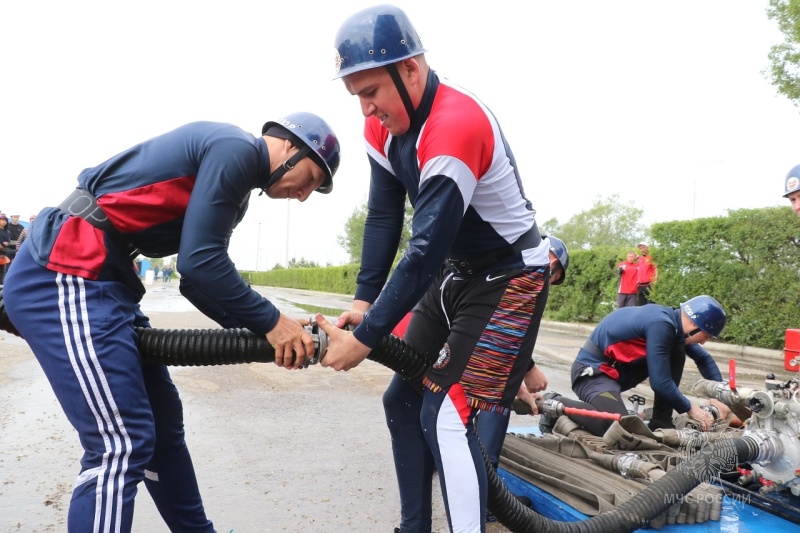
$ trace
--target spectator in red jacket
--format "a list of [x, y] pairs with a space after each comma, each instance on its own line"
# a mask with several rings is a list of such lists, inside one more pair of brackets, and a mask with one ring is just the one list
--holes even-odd
[[629, 307], [637, 305], [637, 293], [638, 271], [637, 254], [633, 251], [628, 251], [626, 260], [622, 261], [617, 264], [617, 268], [619, 276], [619, 280], [617, 302], [617, 308]]
[[648, 246], [645, 242], [641, 242], [637, 245], [639, 250], [637, 288], [637, 305], [641, 306], [646, 304], [651, 303], [649, 297], [652, 286], [655, 282], [657, 277], [657, 268], [650, 255]]

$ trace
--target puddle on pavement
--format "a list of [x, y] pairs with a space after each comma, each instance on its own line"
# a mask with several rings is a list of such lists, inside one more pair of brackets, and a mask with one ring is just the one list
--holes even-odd
[[293, 303], [293, 305], [299, 308], [312, 314], [320, 313], [327, 318], [337, 318], [341, 315], [344, 310], [339, 308], [333, 308], [316, 306], [307, 304], [297, 303]]
[[[173, 312], [178, 313], [196, 311], [194, 306], [178, 292], [177, 286], [167, 286], [161, 287], [148, 287], [148, 291], [141, 302], [142, 311], [146, 314], [151, 313]], [[291, 297], [287, 298], [283, 295], [273, 294], [257, 288], [258, 292], [270, 300], [275, 306], [288, 315], [313, 315], [320, 312], [327, 318], [337, 318], [344, 311], [349, 309], [349, 305], [340, 307], [333, 307], [321, 306], [295, 301]]]

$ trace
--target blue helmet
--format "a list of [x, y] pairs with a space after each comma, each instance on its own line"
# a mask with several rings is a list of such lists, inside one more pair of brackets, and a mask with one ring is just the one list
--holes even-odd
[[[284, 132], [289, 132], [304, 144], [305, 148], [298, 146], [301, 150], [296, 159], [289, 162], [291, 166], [284, 170], [289, 170], [298, 161], [307, 155], [313, 159], [326, 173], [326, 178], [323, 183], [316, 191], [326, 194], [332, 191], [333, 183], [333, 178], [340, 164], [340, 147], [338, 139], [332, 129], [321, 117], [309, 112], [295, 112], [273, 121], [267, 121], [262, 128], [262, 133], [281, 138], [287, 138], [296, 144], [295, 139], [286, 136]], [[270, 185], [277, 181], [285, 171], [269, 181]]]
[[783, 197], [786, 198], [790, 194], [799, 190], [800, 190], [800, 165], [797, 165], [790, 170], [785, 179], [785, 189]]
[[555, 254], [563, 269], [563, 273], [560, 279], [552, 284], [558, 285], [564, 282], [569, 262], [569, 255], [568, 250], [564, 242], [559, 238], [552, 236], [548, 236], [550, 243], [550, 250]]
[[405, 13], [400, 9], [391, 5], [378, 5], [360, 11], [348, 18], [340, 27], [335, 38], [336, 58], [336, 71], [334, 79], [342, 78], [352, 73], [398, 62], [426, 52], [416, 31]]
[[680, 308], [696, 325], [699, 329], [714, 338], [718, 338], [720, 333], [726, 325], [727, 317], [725, 312], [721, 305], [712, 297], [705, 295], [699, 295], [681, 304]]

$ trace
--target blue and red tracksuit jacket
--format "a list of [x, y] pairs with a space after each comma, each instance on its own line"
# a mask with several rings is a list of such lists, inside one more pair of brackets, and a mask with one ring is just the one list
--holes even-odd
[[[438, 274], [446, 258], [470, 258], [481, 257], [508, 246], [534, 226], [535, 212], [525, 195], [512, 153], [494, 116], [474, 95], [444, 79], [430, 70], [421, 102], [411, 117], [410, 130], [396, 138], [373, 116], [366, 118], [364, 133], [371, 170], [371, 178], [361, 264], [355, 298], [373, 304], [353, 334], [364, 344], [373, 348], [420, 299]], [[547, 242], [544, 238], [539, 247], [524, 250], [491, 268], [497, 270], [549, 264]], [[403, 228], [406, 196], [413, 207], [412, 234], [407, 250], [388, 279]]]
[[196, 121], [143, 142], [92, 168], [85, 169], [78, 177], [78, 187], [90, 191], [120, 236], [116, 239], [80, 218], [54, 207], [43, 208], [30, 232], [27, 248], [39, 264], [54, 271], [100, 281], [115, 280], [124, 282], [141, 295], [145, 292], [126, 249], [119, 245], [120, 240], [130, 243], [148, 257], [162, 257], [178, 253], [177, 268], [181, 275], [181, 292], [200, 310], [225, 327], [245, 327], [262, 336], [278, 322], [279, 312], [273, 304], [249, 288], [241, 278], [227, 252], [231, 233], [246, 213], [252, 189], [265, 187], [269, 178], [270, 161], [265, 141], [229, 124]]
[[576, 363], [592, 368], [594, 375], [602, 373], [619, 382], [624, 391], [643, 381], [642, 367], [646, 366], [646, 375], [654, 392], [664, 397], [678, 412], [683, 413], [691, 409], [691, 403], [679, 390], [672, 378], [670, 364], [671, 358], [688, 356], [696, 362], [699, 371], [704, 378], [716, 381], [722, 381], [719, 369], [710, 354], [698, 344], [684, 345], [685, 336], [681, 323], [680, 310], [654, 304], [622, 308], [614, 311], [602, 319], [589, 338], [599, 353], [593, 353], [584, 347], [579, 352]]

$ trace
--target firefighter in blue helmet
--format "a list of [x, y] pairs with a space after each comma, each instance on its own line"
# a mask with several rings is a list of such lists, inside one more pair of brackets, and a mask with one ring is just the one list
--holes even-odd
[[193, 122], [139, 144], [78, 175], [78, 188], [57, 207], [46, 207], [39, 214], [8, 275], [3, 294], [7, 315], [33, 350], [67, 416], [77, 431], [84, 453], [69, 510], [68, 531], [130, 531], [137, 485], [143, 481], [171, 531], [212, 532], [213, 524], [207, 519], [185, 440], [181, 400], [165, 366], [141, 362], [135, 327], [150, 327], [138, 304], [145, 291], [131, 259], [139, 253], [152, 258], [176, 254], [181, 291], [197, 308], [224, 327], [244, 327], [266, 338], [275, 349], [275, 363], [286, 368], [301, 368], [314, 351], [314, 343], [301, 322], [281, 314], [270, 301], [248, 287], [226, 252], [231, 233], [246, 213], [252, 190], [262, 189], [270, 198], [306, 200], [312, 192], [330, 193], [341, 156], [336, 135], [322, 118], [302, 111], [266, 123], [259, 137], [227, 123]]
[[[432, 473], [437, 470], [450, 523], [453, 530], [481, 530], [485, 517], [488, 480], [473, 422], [477, 411], [508, 412], [530, 364], [539, 322], [549, 290], [549, 244], [539, 233], [532, 204], [526, 197], [513, 153], [496, 118], [477, 97], [436, 73], [427, 63], [424, 45], [405, 12], [395, 6], [382, 5], [358, 11], [343, 22], [335, 37], [337, 73], [347, 91], [357, 97], [364, 120], [364, 134], [370, 166], [369, 208], [364, 231], [364, 247], [352, 310], [339, 317], [335, 326], [356, 325], [354, 332], [341, 331], [318, 314], [317, 320], [332, 340], [322, 364], [341, 371], [356, 367], [413, 307], [405, 339], [432, 364], [423, 379], [424, 394], [396, 374], [384, 395], [384, 408], [390, 433], [401, 501], [401, 531], [430, 531]], [[414, 208], [411, 239], [401, 260], [392, 269], [402, 229], [407, 198]]]
[[784, 180], [784, 192], [783, 197], [789, 200], [792, 208], [799, 217], [800, 215], [800, 165], [797, 165], [790, 170]]
[[[673, 411], [686, 413], [702, 427], [709, 427], [713, 422], [711, 415], [682, 394], [679, 388], [687, 355], [693, 360], [702, 376], [708, 380], [722, 381], [721, 374], [713, 358], [701, 345], [720, 335], [727, 321], [727, 315], [718, 301], [708, 295], [700, 295], [683, 302], [678, 309], [654, 304], [643, 306], [622, 308], [614, 311], [601, 320], [579, 352], [571, 370], [572, 389], [581, 401], [558, 397], [566, 406], [610, 412], [626, 415], [627, 409], [620, 394], [648, 379], [655, 397], [650, 429], [671, 428]], [[588, 417], [570, 417], [595, 435], [603, 435], [612, 422]]]

